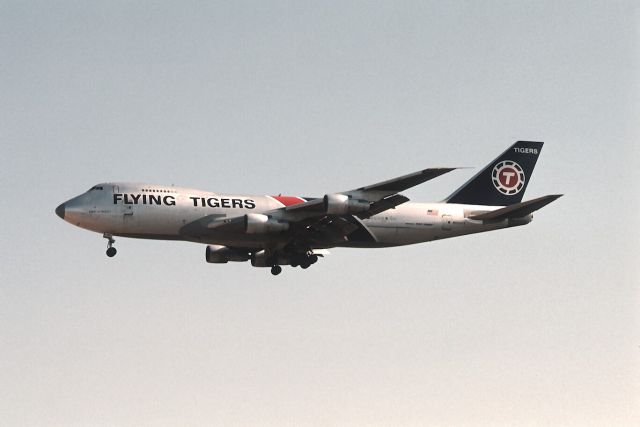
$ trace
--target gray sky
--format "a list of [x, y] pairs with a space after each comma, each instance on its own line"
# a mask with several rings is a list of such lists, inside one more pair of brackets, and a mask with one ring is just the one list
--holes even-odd
[[[0, 256], [0, 424], [17, 426], [294, 425], [588, 426], [640, 424], [640, 229], [639, 225], [640, 7], [633, 1], [438, 2], [50, 2], [0, 1], [0, 131], [3, 193]], [[126, 180], [182, 185], [222, 192], [317, 195], [362, 185], [432, 166], [482, 166], [518, 138], [547, 142], [526, 196], [562, 193], [567, 195], [536, 214], [534, 222], [526, 227], [414, 246], [382, 250], [338, 250], [308, 271], [287, 268], [278, 278], [246, 264], [208, 265], [202, 245], [117, 239], [118, 257], [108, 260], [101, 236], [65, 224], [52, 212], [56, 205], [101, 181]], [[475, 172], [463, 169], [406, 192], [416, 201], [440, 201]]]

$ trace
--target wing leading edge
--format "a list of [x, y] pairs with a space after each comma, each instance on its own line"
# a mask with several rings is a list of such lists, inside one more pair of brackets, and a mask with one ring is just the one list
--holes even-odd
[[340, 193], [356, 197], [364, 198], [371, 201], [376, 201], [388, 196], [393, 195], [410, 188], [418, 185], [459, 168], [430, 168], [377, 183], [372, 185], [365, 186], [352, 190]]
[[[355, 216], [361, 219], [367, 218], [393, 208], [410, 200], [409, 198], [397, 193], [440, 176], [458, 168], [428, 168], [420, 171], [341, 193], [335, 193], [369, 204], [367, 209], [356, 213], [352, 212], [341, 215], [329, 214], [327, 210], [326, 197], [309, 200], [309, 201], [272, 210], [262, 213], [270, 218], [290, 223], [297, 230], [310, 228], [315, 224], [319, 224], [329, 216], [336, 218], [351, 218]], [[223, 219], [215, 216], [206, 217], [185, 226], [184, 231], [188, 230], [190, 235], [201, 233], [205, 235], [215, 232], [236, 232], [241, 230], [245, 215], [236, 217]]]

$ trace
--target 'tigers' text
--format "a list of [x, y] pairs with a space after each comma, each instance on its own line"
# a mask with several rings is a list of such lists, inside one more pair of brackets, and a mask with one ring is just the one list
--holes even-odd
[[220, 208], [218, 207], [227, 208], [255, 209], [255, 204], [254, 200], [249, 199], [229, 198], [217, 198], [213, 197], [209, 198], [199, 197], [189, 197], [192, 201], [194, 207], [201, 207]]

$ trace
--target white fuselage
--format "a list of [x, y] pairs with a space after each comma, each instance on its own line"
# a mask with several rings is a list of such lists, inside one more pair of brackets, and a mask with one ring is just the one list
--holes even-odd
[[[154, 239], [183, 240], [245, 248], [267, 248], [279, 245], [279, 236], [274, 234], [212, 233], [196, 237], [184, 233], [184, 226], [206, 217], [221, 219], [238, 217], [248, 213], [262, 213], [281, 208], [285, 205], [275, 196], [255, 196], [222, 194], [192, 189], [145, 184], [121, 183], [106, 183], [97, 185], [87, 192], [64, 203], [64, 219], [77, 226], [107, 235]], [[366, 219], [354, 219], [361, 228], [361, 234], [368, 238], [340, 240], [321, 246], [372, 247], [386, 247], [412, 244], [526, 224], [531, 220], [531, 215], [516, 222], [505, 220], [490, 223], [469, 219], [470, 215], [494, 210], [500, 207], [437, 203], [414, 203], [408, 202]]]

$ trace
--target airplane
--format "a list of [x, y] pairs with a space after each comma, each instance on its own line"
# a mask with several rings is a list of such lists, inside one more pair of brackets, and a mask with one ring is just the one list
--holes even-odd
[[187, 241], [206, 244], [205, 258], [208, 263], [249, 262], [255, 267], [270, 267], [273, 275], [281, 274], [283, 265], [306, 269], [328, 253], [332, 247], [377, 248], [407, 245], [524, 225], [532, 221], [532, 213], [559, 198], [562, 194], [549, 195], [521, 202], [543, 146], [543, 142], [517, 141], [443, 201], [435, 203], [412, 203], [401, 192], [459, 168], [431, 168], [356, 189], [325, 194], [321, 197], [231, 195], [171, 186], [122, 182], [100, 183], [86, 192], [59, 205], [54, 212], [62, 219], [76, 226], [103, 234], [108, 241], [106, 255], [115, 257], [114, 236], [133, 238]]

